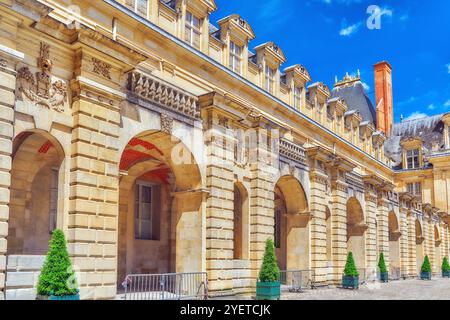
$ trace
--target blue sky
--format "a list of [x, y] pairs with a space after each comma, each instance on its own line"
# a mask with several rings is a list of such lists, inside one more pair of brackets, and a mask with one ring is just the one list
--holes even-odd
[[[218, 19], [233, 13], [237, 13], [251, 24], [257, 38], [251, 42], [250, 49], [264, 42], [274, 41], [284, 52], [288, 60], [283, 67], [299, 63], [307, 67], [314, 81], [323, 81], [332, 87], [336, 74], [340, 80], [348, 72], [355, 75], [359, 68], [363, 82], [367, 85], [369, 95], [374, 99], [373, 64], [383, 60], [389, 61], [393, 68], [394, 108], [395, 118], [398, 122], [401, 115], [408, 119], [450, 111], [450, 1], [446, 0], [421, 1], [417, 0], [393, 0], [389, 1], [365, 0], [216, 0], [219, 9], [212, 15], [211, 22], [215, 23]], [[369, 30], [367, 22], [371, 15], [367, 13], [368, 5], [377, 5], [380, 9], [380, 29]]]

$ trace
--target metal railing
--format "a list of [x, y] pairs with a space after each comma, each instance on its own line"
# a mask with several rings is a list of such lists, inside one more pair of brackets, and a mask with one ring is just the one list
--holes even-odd
[[280, 276], [281, 290], [283, 291], [287, 290], [290, 292], [301, 292], [306, 289], [315, 289], [315, 274], [314, 270], [307, 269], [309, 270], [292, 270], [280, 271]]
[[208, 282], [207, 273], [173, 273], [171, 274], [147, 274], [127, 275], [123, 285], [125, 291], [124, 298], [126, 300], [206, 300], [208, 297]]

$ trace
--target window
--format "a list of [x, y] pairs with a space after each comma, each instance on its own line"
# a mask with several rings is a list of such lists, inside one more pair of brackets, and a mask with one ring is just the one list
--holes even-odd
[[274, 92], [274, 88], [275, 78], [274, 80], [275, 74], [275, 70], [267, 66], [266, 65], [265, 76], [265, 88], [268, 92], [272, 93]]
[[57, 216], [58, 194], [58, 184], [59, 172], [57, 168], [52, 168], [51, 172], [51, 176], [50, 195], [49, 204], [50, 208], [49, 209], [50, 213], [49, 228], [49, 232], [51, 233], [56, 229], [57, 225]]
[[146, 17], [148, 16], [148, 0], [125, 0], [125, 6], [141, 16]]
[[421, 184], [420, 182], [416, 182], [414, 183], [408, 183], [407, 186], [407, 191], [412, 194], [416, 196], [421, 198], [422, 196], [422, 191]]
[[407, 166], [406, 168], [409, 169], [414, 169], [419, 168], [420, 164], [419, 157], [419, 149], [414, 149], [412, 150], [407, 150], [406, 154]]
[[230, 44], [230, 68], [235, 72], [239, 74], [241, 74], [241, 66], [242, 48], [231, 41]]
[[274, 240], [274, 244], [276, 248], [281, 248], [281, 211], [277, 210], [275, 213], [275, 223], [274, 227], [275, 229]]
[[195, 17], [192, 13], [188, 12], [186, 14], [185, 39], [190, 45], [199, 49], [200, 49], [201, 27], [201, 23], [199, 18]]
[[298, 87], [294, 87], [294, 108], [296, 109], [300, 109], [301, 105], [302, 95], [302, 89]]
[[135, 239], [146, 240], [159, 240], [159, 214], [160, 192], [160, 186], [151, 184], [138, 182], [135, 189], [135, 223], [134, 225]]

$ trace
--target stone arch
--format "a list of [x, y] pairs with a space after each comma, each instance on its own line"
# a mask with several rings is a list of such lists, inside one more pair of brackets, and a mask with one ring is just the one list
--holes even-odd
[[401, 232], [400, 234], [399, 224], [397, 216], [393, 210], [388, 213], [388, 219], [389, 241], [389, 266], [391, 270], [391, 274], [397, 274], [398, 270], [400, 270], [400, 240]]
[[234, 206], [233, 210], [234, 214], [233, 241], [233, 254], [235, 260], [247, 260], [249, 257], [249, 221], [249, 200], [248, 193], [244, 185], [240, 182], [236, 182], [234, 185]]
[[8, 255], [45, 255], [48, 249], [48, 242], [54, 229], [58, 227], [63, 229], [64, 195], [66, 180], [64, 167], [65, 163], [65, 155], [62, 146], [54, 136], [42, 130], [23, 131], [14, 138], [13, 143], [10, 196], [10, 211], [8, 229]]
[[199, 167], [188, 147], [175, 137], [161, 131], [149, 130], [138, 134], [130, 139], [123, 150], [120, 160], [119, 205], [118, 289], [128, 273], [142, 273], [194, 272], [203, 271], [202, 257], [203, 253], [204, 224], [202, 217], [204, 213], [202, 204], [206, 200]]
[[306, 194], [300, 182], [294, 176], [281, 176], [275, 186], [275, 238], [277, 259], [281, 269], [295, 270], [308, 269], [310, 265], [310, 260], [309, 256], [310, 252], [309, 244], [310, 238], [310, 226], [309, 222], [310, 218]]
[[355, 197], [351, 197], [347, 202], [346, 206], [347, 212], [347, 250], [352, 252], [354, 257], [357, 268], [365, 268], [365, 233], [367, 229], [367, 225], [365, 224], [364, 213], [360, 201]]
[[424, 243], [425, 237], [424, 239], [422, 225], [419, 219], [415, 219], [415, 225], [416, 245], [416, 268], [417, 274], [420, 274], [421, 265], [422, 265], [424, 258]]

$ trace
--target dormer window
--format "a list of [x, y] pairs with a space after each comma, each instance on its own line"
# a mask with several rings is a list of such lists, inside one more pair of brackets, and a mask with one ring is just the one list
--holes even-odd
[[191, 13], [192, 12], [187, 11], [186, 14], [185, 35], [185, 41], [189, 43], [192, 46], [198, 49], [200, 49], [201, 30], [201, 20]]
[[411, 150], [407, 150], [406, 153], [407, 169], [416, 169], [420, 167], [420, 153], [419, 149], [415, 149]]
[[266, 91], [271, 92], [269, 93], [274, 93], [275, 77], [275, 70], [271, 68], [268, 66], [266, 66], [265, 75], [265, 87]]
[[134, 12], [143, 17], [147, 17], [148, 15], [148, 0], [126, 0], [124, 5]]
[[241, 46], [239, 46], [235, 43], [232, 41], [230, 41], [230, 68], [235, 72], [239, 74], [241, 74], [241, 69], [242, 69], [241, 65], [242, 55], [243, 50]]
[[296, 109], [300, 109], [301, 105], [302, 95], [302, 89], [296, 86], [294, 88], [294, 108]]

